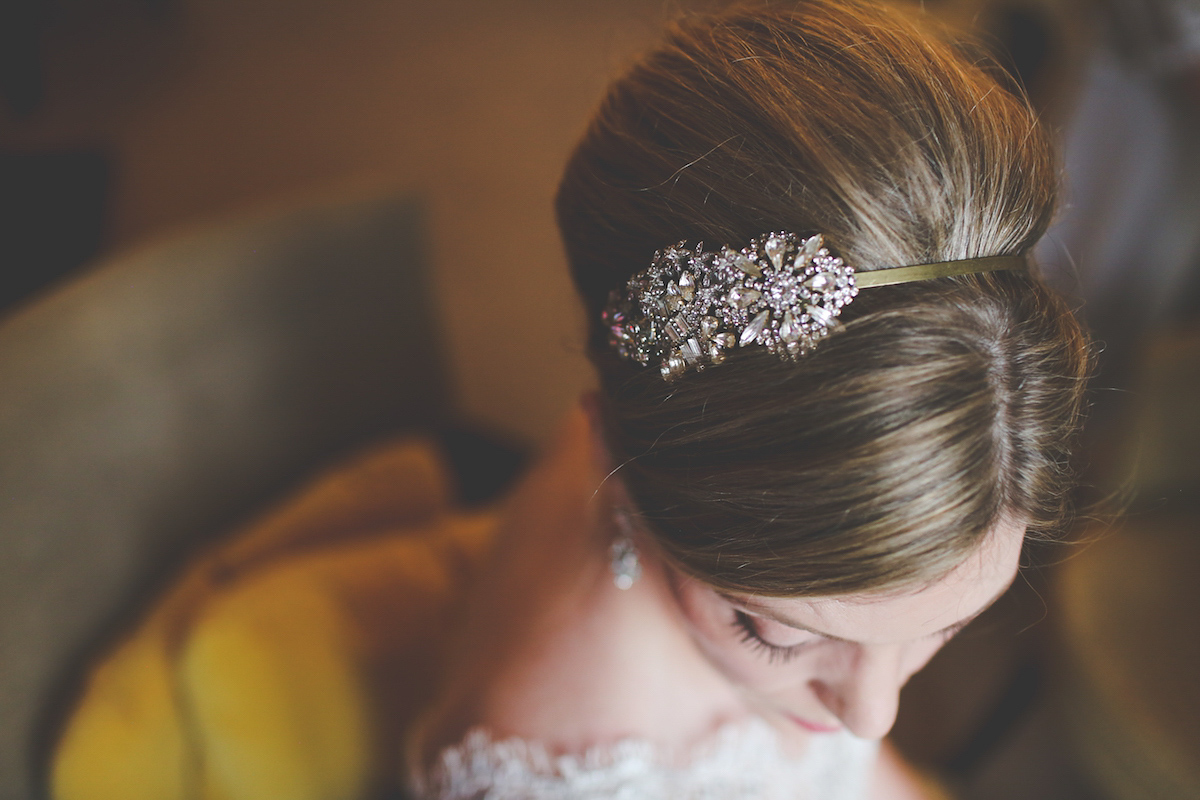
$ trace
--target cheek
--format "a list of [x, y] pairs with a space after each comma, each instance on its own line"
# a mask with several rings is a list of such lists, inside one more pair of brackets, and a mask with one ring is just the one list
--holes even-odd
[[[811, 680], [816, 671], [812, 666], [810, 657], [803, 654], [785, 663], [770, 663], [765, 657], [752, 652], [731, 651], [724, 662], [723, 668], [727, 676], [738, 685], [765, 694], [772, 694], [788, 692], [806, 684]], [[745, 646], [738, 642], [737, 646], [745, 650]]]

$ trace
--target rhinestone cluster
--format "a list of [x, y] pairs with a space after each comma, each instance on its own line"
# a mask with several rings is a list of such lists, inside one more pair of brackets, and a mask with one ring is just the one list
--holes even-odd
[[837, 325], [836, 318], [858, 292], [853, 270], [825, 248], [820, 233], [804, 240], [791, 233], [778, 232], [762, 235], [738, 252], [727, 247], [707, 253], [701, 243], [693, 250], [681, 243], [656, 253], [650, 267], [631, 277], [624, 292], [613, 291], [602, 317], [609, 332], [609, 340], [620, 356], [647, 365], [658, 361], [664, 378], [671, 381], [688, 371], [723, 362], [729, 349], [757, 344], [784, 358], [794, 360], [808, 352]]

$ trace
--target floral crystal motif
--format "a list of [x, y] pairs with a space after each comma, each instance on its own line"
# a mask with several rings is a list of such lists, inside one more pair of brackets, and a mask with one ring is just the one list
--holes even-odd
[[602, 317], [609, 333], [609, 341], [621, 357], [647, 365], [658, 361], [664, 379], [673, 380], [692, 368], [698, 371], [724, 360], [729, 349], [753, 345], [764, 346], [784, 359], [794, 360], [812, 350], [838, 323], [836, 318], [857, 293], [854, 271], [825, 248], [820, 233], [804, 240], [791, 233], [777, 232], [760, 236], [739, 252], [726, 247], [716, 252], [705, 252], [701, 243], [692, 251], [683, 242], [656, 253], [650, 267], [629, 279], [624, 292], [613, 291]]

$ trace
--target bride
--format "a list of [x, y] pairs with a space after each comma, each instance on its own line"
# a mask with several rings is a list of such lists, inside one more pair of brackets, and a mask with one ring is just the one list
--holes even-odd
[[499, 509], [474, 517], [445, 509], [429, 451], [410, 445], [378, 454], [335, 476], [201, 561], [96, 668], [58, 746], [52, 782], [56, 798], [349, 798], [399, 791], [417, 798], [897, 798], [929, 796], [879, 740], [890, 730], [903, 683], [1013, 582], [1025, 538], [1050, 535], [1063, 522], [1069, 444], [1077, 425], [1089, 348], [1076, 322], [1024, 261], [1052, 217], [1055, 172], [1047, 143], [1024, 100], [947, 34], [905, 11], [848, 0], [809, 0], [687, 17], [612, 87], [569, 162], [556, 201], [572, 273], [589, 316], [589, 350], [600, 384], [568, 414], [553, 445]]

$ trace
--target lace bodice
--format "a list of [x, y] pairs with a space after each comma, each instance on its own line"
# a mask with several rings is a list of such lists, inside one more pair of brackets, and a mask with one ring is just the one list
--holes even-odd
[[794, 759], [784, 756], [776, 733], [763, 720], [755, 719], [727, 724], [696, 748], [682, 766], [672, 766], [651, 743], [632, 740], [590, 750], [582, 756], [551, 756], [540, 745], [519, 739], [495, 740], [482, 730], [471, 731], [458, 745], [445, 749], [427, 774], [415, 774], [411, 781], [412, 795], [420, 800], [667, 800], [854, 800], [864, 799], [878, 744], [843, 733], [815, 736], [804, 758]]

